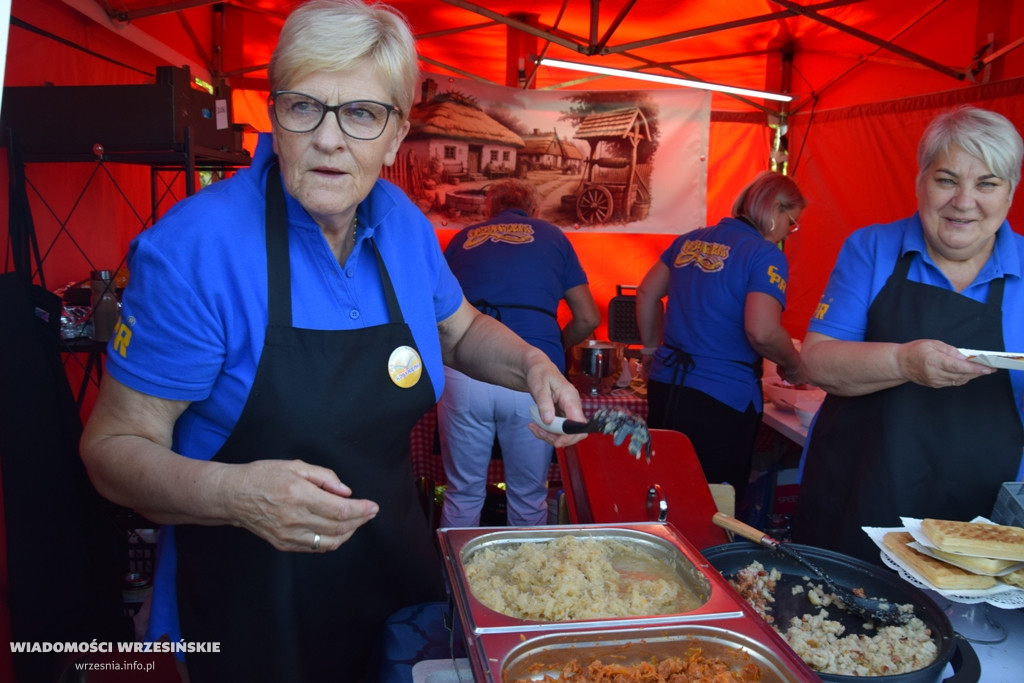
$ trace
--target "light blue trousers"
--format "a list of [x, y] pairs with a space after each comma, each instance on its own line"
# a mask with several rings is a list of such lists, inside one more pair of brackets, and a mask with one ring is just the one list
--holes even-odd
[[547, 477], [555, 447], [532, 435], [527, 426], [531, 420], [529, 409], [534, 402], [529, 394], [478, 381], [445, 366], [445, 389], [438, 405], [438, 430], [447, 484], [440, 523], [442, 527], [478, 527], [486, 493], [487, 476], [495, 435], [501, 447], [505, 476], [508, 522], [512, 526], [547, 524]]

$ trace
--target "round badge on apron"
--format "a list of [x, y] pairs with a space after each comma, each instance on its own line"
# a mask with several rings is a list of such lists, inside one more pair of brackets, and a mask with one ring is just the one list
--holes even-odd
[[393, 383], [402, 388], [410, 388], [417, 384], [422, 374], [423, 368], [422, 361], [417, 351], [409, 346], [398, 346], [391, 354], [388, 361], [388, 373]]

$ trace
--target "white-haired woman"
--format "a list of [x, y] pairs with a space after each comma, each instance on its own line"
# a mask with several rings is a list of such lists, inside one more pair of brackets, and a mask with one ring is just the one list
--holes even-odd
[[998, 370], [970, 361], [957, 349], [1014, 350], [1024, 349], [1024, 237], [1013, 232], [1006, 218], [1021, 171], [1024, 146], [1014, 125], [1000, 114], [972, 107], [960, 107], [940, 114], [928, 126], [918, 146], [917, 213], [894, 223], [866, 227], [850, 235], [842, 248], [802, 348], [803, 365], [811, 380], [829, 392], [809, 436], [794, 531], [794, 539], [878, 562], [878, 550], [861, 526], [899, 526], [901, 516], [965, 520], [990, 513], [1002, 482], [1017, 479], [1024, 445], [1023, 372]]
[[[220, 644], [216, 653], [187, 652], [185, 659], [191, 681], [361, 681], [378, 628], [396, 608], [443, 597], [443, 580], [431, 533], [418, 503], [408, 453], [410, 427], [436, 402], [443, 388], [443, 363], [473, 376], [530, 393], [549, 422], [557, 407], [572, 419], [584, 419], [577, 392], [547, 357], [468, 304], [443, 258], [432, 227], [400, 190], [379, 178], [381, 167], [393, 163], [405, 133], [418, 75], [414, 41], [405, 20], [388, 6], [351, 0], [313, 0], [290, 14], [269, 67], [272, 136], [261, 136], [251, 167], [177, 204], [159, 223], [136, 238], [130, 253], [131, 276], [101, 392], [82, 439], [82, 457], [100, 493], [163, 525], [148, 639]], [[574, 441], [530, 427], [538, 436], [560, 446]]]

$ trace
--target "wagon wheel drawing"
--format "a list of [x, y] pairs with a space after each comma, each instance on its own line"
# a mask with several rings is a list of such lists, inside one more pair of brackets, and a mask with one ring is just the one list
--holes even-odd
[[595, 185], [584, 190], [577, 198], [576, 209], [579, 220], [586, 223], [603, 223], [612, 216], [614, 207], [613, 195], [606, 187]]

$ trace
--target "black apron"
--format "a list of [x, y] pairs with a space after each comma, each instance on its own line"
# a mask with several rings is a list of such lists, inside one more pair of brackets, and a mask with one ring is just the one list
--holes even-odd
[[[910, 383], [859, 397], [826, 396], [811, 435], [794, 522], [794, 540], [879, 563], [879, 550], [861, 526], [900, 527], [900, 516], [962, 520], [990, 514], [1001, 484], [1015, 479], [1024, 447], [1024, 434], [1008, 372], [999, 371], [959, 386], [937, 389]], [[992, 281], [985, 304], [952, 291], [907, 280], [911, 253], [899, 260], [890, 278], [869, 308], [865, 341], [902, 343], [923, 338], [937, 339], [957, 347], [1004, 350], [1002, 323], [1003, 279]]]
[[183, 525], [176, 527], [178, 600], [183, 639], [188, 643], [220, 642], [219, 654], [185, 654], [192, 683], [235, 681], [353, 682], [362, 680], [374, 638], [385, 619], [401, 606], [443, 599], [443, 576], [431, 533], [416, 494], [408, 450], [409, 430], [434, 403], [434, 391], [426, 370], [412, 388], [399, 388], [388, 376], [390, 352], [400, 346], [415, 347], [411, 332], [405, 323], [384, 263], [373, 242], [391, 323], [357, 330], [313, 330], [292, 328], [286, 210], [277, 167], [273, 167], [267, 179], [267, 246], [269, 285], [269, 323], [257, 373], [241, 417], [214, 461], [242, 464], [260, 459], [298, 459], [333, 469], [356, 497], [378, 502], [380, 512], [336, 551], [317, 554], [282, 552], [247, 530], [230, 526]]

